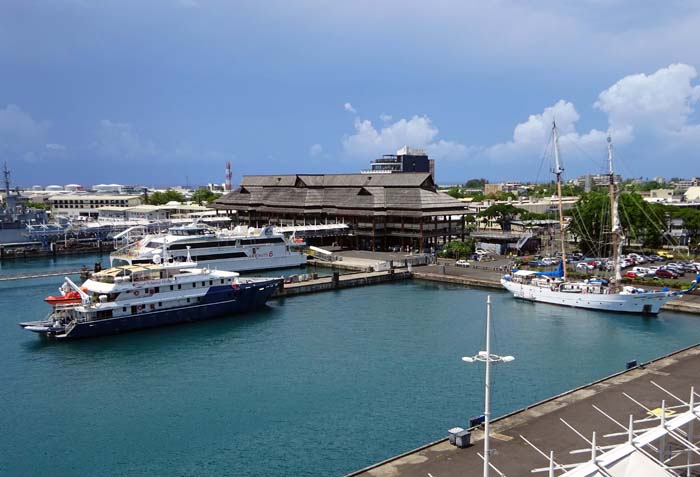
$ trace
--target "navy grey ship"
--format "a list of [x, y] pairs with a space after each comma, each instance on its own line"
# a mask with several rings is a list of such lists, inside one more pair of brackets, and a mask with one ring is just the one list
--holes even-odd
[[91, 337], [193, 321], [205, 320], [230, 314], [247, 312], [263, 306], [282, 282], [282, 278], [241, 278], [238, 273], [200, 268], [193, 261], [163, 263], [156, 257], [156, 263], [118, 266], [95, 273], [79, 287], [67, 277], [60, 296], [46, 298], [52, 309], [44, 320], [20, 323], [21, 328], [37, 333], [46, 338], [58, 340]]

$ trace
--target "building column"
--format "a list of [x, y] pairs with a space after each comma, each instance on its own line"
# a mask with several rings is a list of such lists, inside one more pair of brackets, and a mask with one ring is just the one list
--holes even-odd
[[424, 248], [425, 243], [424, 238], [425, 240], [424, 233], [424, 223], [422, 215], [419, 219], [419, 253], [422, 253], [425, 247]]

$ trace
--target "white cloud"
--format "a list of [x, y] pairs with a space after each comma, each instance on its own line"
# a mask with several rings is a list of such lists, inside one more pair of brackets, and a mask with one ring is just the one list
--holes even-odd
[[358, 112], [354, 109], [354, 108], [351, 103], [347, 102], [345, 102], [343, 107], [345, 111], [346, 111], [350, 112], [354, 114]]
[[380, 113], [380, 119], [384, 122], [388, 122], [392, 120], [394, 118], [390, 115], [382, 113], [381, 115]]
[[[595, 156], [605, 142], [608, 133], [594, 129], [584, 134], [579, 134], [576, 130], [576, 125], [580, 117], [573, 104], [564, 100], [560, 100], [552, 106], [545, 108], [542, 113], [528, 116], [528, 120], [515, 126], [512, 140], [507, 142], [488, 147], [482, 152], [486, 157], [499, 161], [513, 161], [523, 163], [529, 163], [541, 157], [550, 139], [553, 122], [556, 122], [560, 138], [560, 148], [564, 150], [575, 148], [589, 151], [591, 155]], [[622, 137], [617, 141], [622, 142]]]
[[[594, 129], [579, 133], [576, 129], [580, 116], [572, 103], [562, 100], [514, 127], [513, 140], [485, 148], [483, 154], [486, 158], [499, 162], [524, 165], [540, 157], [548, 143], [551, 133], [552, 121], [556, 120], [560, 135], [560, 146], [566, 160], [582, 149], [588, 157], [599, 158], [604, 154], [606, 137], [610, 133], [616, 146], [634, 145], [634, 153], [629, 154], [634, 163], [626, 164], [622, 172], [629, 174], [639, 174], [636, 162], [657, 161], [660, 156], [665, 158], [664, 167], [656, 162], [655, 168], [673, 167], [677, 175], [684, 158], [697, 156], [697, 149], [700, 145], [700, 124], [691, 122], [700, 98], [700, 86], [692, 83], [699, 75], [694, 67], [684, 64], [672, 64], [651, 74], [637, 74], [626, 76], [600, 93], [593, 107], [607, 115], [608, 131]], [[591, 165], [578, 165], [580, 170]]]
[[468, 148], [457, 142], [436, 139], [439, 132], [437, 128], [427, 116], [414, 116], [409, 119], [402, 118], [377, 130], [370, 120], [357, 118], [354, 123], [355, 133], [344, 137], [342, 141], [342, 147], [345, 155], [352, 158], [361, 158], [365, 160], [384, 154], [391, 153], [406, 145], [426, 149], [433, 158], [455, 158], [467, 156]]
[[0, 146], [13, 149], [20, 146], [35, 146], [39, 143], [41, 143], [51, 124], [47, 121], [38, 121], [34, 119], [27, 113], [22, 110], [16, 105], [11, 104], [0, 110]]
[[99, 122], [96, 139], [92, 146], [101, 154], [107, 157], [122, 159], [143, 159], [159, 155], [160, 152], [158, 148], [152, 141], [142, 139], [129, 123], [121, 123], [112, 121], [108, 119], [104, 119]]
[[698, 75], [694, 67], [683, 64], [673, 64], [650, 75], [641, 74], [629, 75], [618, 81], [612, 86], [601, 93], [594, 107], [606, 113], [612, 129], [629, 130], [631, 134], [642, 132], [663, 133], [681, 133], [688, 126], [688, 119], [694, 110], [693, 106], [700, 98], [700, 87], [691, 83]]
[[309, 149], [309, 155], [312, 157], [316, 157], [320, 155], [323, 151], [323, 147], [319, 144], [313, 144]]
[[66, 151], [67, 149], [68, 148], [64, 145], [55, 143], [48, 143], [45, 145], [45, 149], [52, 151]]

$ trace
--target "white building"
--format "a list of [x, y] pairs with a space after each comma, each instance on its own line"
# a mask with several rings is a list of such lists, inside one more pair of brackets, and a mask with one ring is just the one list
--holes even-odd
[[120, 207], [133, 207], [141, 204], [143, 199], [138, 195], [112, 195], [74, 194], [52, 196], [49, 200], [53, 216], [84, 217], [98, 217], [98, 209], [105, 206]]

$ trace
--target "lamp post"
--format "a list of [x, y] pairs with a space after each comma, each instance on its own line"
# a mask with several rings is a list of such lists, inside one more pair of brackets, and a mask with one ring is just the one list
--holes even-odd
[[491, 305], [490, 294], [487, 298], [486, 331], [486, 351], [480, 351], [474, 356], [467, 356], [462, 358], [462, 360], [469, 363], [480, 362], [485, 362], [485, 389], [484, 398], [485, 402], [484, 419], [484, 459], [483, 476], [488, 477], [490, 468], [489, 459], [490, 461], [489, 434], [490, 408], [490, 367], [491, 363], [506, 363], [514, 360], [514, 356], [502, 356], [491, 354], [490, 345], [490, 323]]

